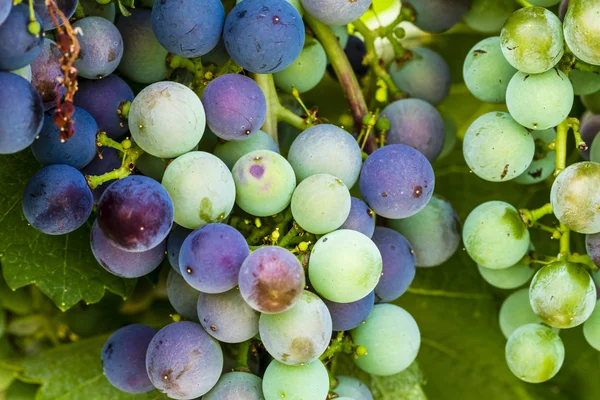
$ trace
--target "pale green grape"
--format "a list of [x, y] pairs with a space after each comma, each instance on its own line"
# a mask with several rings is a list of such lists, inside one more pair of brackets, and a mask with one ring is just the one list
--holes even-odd
[[466, 249], [471, 258], [477, 263], [488, 268], [495, 269], [507, 268], [515, 264], [527, 253], [530, 242], [530, 236], [528, 230], [522, 221], [518, 212], [512, 205], [501, 201], [492, 201], [481, 204], [468, 215], [463, 227], [463, 241]]
[[349, 36], [348, 29], [346, 25], [335, 25], [330, 27], [337, 38], [343, 50], [345, 48], [348, 42]]
[[189, 229], [195, 229], [209, 223], [222, 221], [228, 216], [232, 209], [235, 201], [235, 185], [231, 173], [225, 164], [216, 157], [208, 153], [196, 151], [182, 155], [171, 162], [164, 173], [162, 184], [168, 192], [173, 202], [175, 213], [175, 222], [180, 225]]
[[478, 269], [483, 279], [493, 286], [504, 289], [513, 289], [521, 286], [527, 282], [534, 274], [534, 270], [530, 265], [518, 263], [506, 269], [491, 269], [478, 265]]
[[574, 69], [569, 73], [569, 78], [572, 84], [574, 91], [575, 95], [589, 95], [594, 93], [600, 90], [600, 75], [596, 73], [581, 71]]
[[570, 49], [575, 56], [588, 63], [596, 65], [600, 65], [600, 24], [598, 19], [600, 14], [600, 3], [596, 0], [572, 0], [569, 5], [567, 13], [564, 20], [564, 31], [565, 39]]
[[229, 372], [224, 374], [223, 374], [215, 386], [207, 393], [202, 398], [202, 400], [264, 400], [262, 392], [262, 379], [251, 373], [245, 372]]
[[292, 86], [296, 88], [299, 93], [304, 93], [314, 88], [322, 79], [325, 73], [327, 65], [327, 57], [324, 49], [320, 42], [313, 38], [307, 37], [302, 51], [292, 64], [283, 70], [272, 75], [273, 76], [276, 86], [289, 93], [292, 93]]
[[510, 16], [515, 8], [515, 3], [511, 0], [472, 0], [469, 8], [463, 19], [468, 26], [480, 32], [487, 33], [492, 33], [500, 31], [505, 22]]
[[522, 8], [513, 13], [502, 28], [500, 36], [502, 52], [509, 63], [517, 69], [525, 73], [538, 74], [549, 70], [559, 62], [564, 52], [564, 42], [561, 22], [557, 16], [550, 11], [542, 7], [533, 6]]
[[351, 399], [358, 400], [373, 400], [373, 397], [368, 387], [360, 380], [354, 377], [350, 376], [337, 376], [336, 378], [338, 383], [337, 387], [333, 388], [333, 392], [340, 396], [352, 396]]
[[590, 161], [597, 163], [599, 163], [600, 161], [600, 139], [600, 135], [596, 135], [590, 147]]
[[444, 123], [445, 133], [445, 137], [443, 147], [438, 159], [439, 160], [449, 155], [453, 150], [456, 144], [457, 138], [456, 136], [457, 132], [456, 124], [450, 115], [443, 112], [440, 112]]
[[535, 145], [535, 152], [533, 160], [525, 172], [514, 179], [515, 182], [521, 184], [533, 184], [541, 182], [551, 176], [555, 169], [556, 165], [556, 153], [547, 149], [549, 144], [557, 137], [554, 128], [544, 130], [535, 130], [531, 132]]
[[413, 317], [402, 308], [391, 304], [377, 304], [373, 309], [365, 322], [351, 331], [353, 344], [365, 347], [367, 354], [360, 356], [354, 360], [355, 364], [364, 371], [374, 375], [386, 376], [395, 374], [407, 368], [415, 359], [419, 350], [421, 340], [419, 328]]
[[263, 377], [263, 393], [266, 400], [325, 400], [329, 390], [329, 378], [327, 370], [321, 361], [317, 360], [307, 365], [301, 366], [289, 366], [274, 359], [267, 368]]
[[372, 291], [378, 283], [383, 267], [381, 254], [373, 241], [363, 234], [353, 230], [342, 229], [321, 237], [313, 247], [309, 261], [309, 275], [310, 281], [315, 290], [324, 298], [337, 303], [349, 303], [362, 299]]
[[552, 186], [550, 198], [554, 214], [568, 228], [577, 232], [588, 234], [600, 232], [600, 210], [597, 205], [600, 204], [600, 164], [586, 161], [573, 164], [568, 167], [558, 175]]
[[500, 46], [500, 37], [494, 36], [483, 40], [476, 44], [469, 52], [463, 64], [463, 77], [466, 85], [469, 90], [474, 96], [483, 101], [491, 103], [505, 103], [506, 91], [510, 80], [517, 71], [512, 65], [507, 62], [502, 53]]
[[596, 288], [592, 279], [585, 269], [578, 264], [562, 261], [558, 261], [541, 268], [535, 275], [531, 283], [529, 293], [531, 306], [535, 313], [547, 324], [562, 329], [571, 328], [581, 324], [589, 317], [593, 310], [596, 302]]
[[505, 353], [508, 366], [513, 374], [524, 381], [532, 383], [538, 383], [546, 381], [552, 378], [560, 369], [564, 360], [565, 352], [564, 346], [558, 334], [548, 327], [538, 324], [529, 324], [521, 327], [514, 332], [508, 340]]
[[523, 325], [542, 322], [540, 318], [536, 315], [531, 307], [529, 299], [529, 291], [527, 288], [523, 288], [514, 292], [504, 300], [499, 312], [499, 322], [500, 328], [504, 336], [508, 339], [514, 331]]
[[583, 333], [586, 340], [594, 349], [600, 351], [600, 306], [598, 306], [599, 301], [597, 301], [594, 310], [588, 319], [584, 322], [583, 327]]
[[596, 114], [600, 113], [600, 91], [597, 91], [597, 92], [587, 95], [582, 96], [581, 98], [582, 102], [587, 109], [591, 112], [595, 114]]
[[574, 99], [573, 87], [569, 80], [563, 72], [557, 69], [553, 69], [539, 74], [529, 74], [517, 71], [509, 83], [506, 95], [506, 103], [511, 116], [519, 123], [528, 128], [536, 130], [542, 130], [557, 126], [567, 117], [572, 107]]
[[167, 160], [163, 159], [153, 156], [148, 153], [145, 153], [140, 156], [136, 162], [135, 166], [141, 173], [154, 179], [161, 182], [165, 172], [167, 165]]
[[535, 146], [533, 137], [525, 128], [517, 123], [508, 113], [500, 112], [490, 112], [479, 117], [469, 126], [463, 141], [463, 152], [466, 163], [475, 174], [481, 178], [490, 181], [508, 181], [522, 174], [530, 165], [535, 153]]
[[279, 153], [279, 149], [271, 136], [259, 129], [255, 134], [251, 135], [248, 139], [241, 141], [231, 141], [217, 144], [214, 149], [214, 154], [226, 164], [229, 169], [232, 169], [239, 158], [246, 154], [256, 150], [268, 150]]
[[286, 159], [277, 153], [267, 150], [256, 150], [241, 157], [234, 166], [232, 173], [236, 188], [236, 203], [249, 214], [261, 217], [273, 215], [280, 212], [288, 206], [296, 185], [296, 177], [293, 169]]
[[309, 232], [316, 234], [323, 234], [333, 231], [341, 226], [345, 221], [350, 213], [351, 201], [351, 197], [348, 189], [341, 180], [331, 175], [325, 174], [317, 174], [304, 179], [296, 188], [293, 194], [291, 202], [291, 210], [295, 221], [304, 229]]

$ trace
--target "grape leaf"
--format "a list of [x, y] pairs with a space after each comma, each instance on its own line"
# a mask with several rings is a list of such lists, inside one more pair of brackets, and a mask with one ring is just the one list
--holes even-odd
[[89, 227], [85, 226], [67, 235], [55, 236], [42, 234], [29, 225], [22, 214], [21, 205], [21, 196], [26, 182], [39, 169], [39, 164], [28, 150], [16, 154], [0, 157], [1, 166], [0, 173], [0, 260], [3, 275], [9, 287], [16, 289], [34, 283], [63, 311], [71, 307], [82, 299], [89, 304], [97, 302], [103, 297], [105, 289], [126, 298], [136, 284], [134, 279], [123, 279], [110, 274], [100, 267], [94, 258], [89, 246]]
[[113, 387], [103, 374], [100, 357], [102, 347], [109, 336], [105, 335], [92, 338], [73, 343], [59, 346], [41, 353], [35, 356], [18, 359], [0, 361], [0, 366], [10, 369], [16, 372], [18, 379], [28, 383], [42, 384], [36, 396], [36, 400], [88, 400], [92, 394], [95, 399], [128, 400], [152, 400], [167, 399], [164, 395], [156, 391], [135, 395], [123, 392]]

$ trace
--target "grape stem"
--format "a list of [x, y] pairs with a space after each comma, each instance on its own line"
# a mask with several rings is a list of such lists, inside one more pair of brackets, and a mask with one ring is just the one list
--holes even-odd
[[236, 359], [236, 371], [245, 372], [251, 372], [248, 365], [248, 354], [250, 350], [250, 340], [242, 342], [238, 346], [238, 351]]
[[344, 349], [345, 335], [345, 331], [340, 331], [330, 344], [327, 349], [319, 358], [322, 362], [326, 363], [333, 357], [338, 353]]
[[568, 130], [572, 128], [577, 147], [582, 151], [587, 149], [587, 144], [583, 141], [579, 132], [579, 121], [575, 118], [567, 118], [557, 126], [557, 135], [554, 144], [554, 148], [556, 152], [556, 169], [554, 175], [556, 176], [566, 168], [567, 147]]
[[592, 272], [596, 272], [596, 271], [600, 270], [600, 269], [591, 259], [587, 254], [583, 255], [574, 253], [568, 257], [568, 261], [576, 263], [583, 264], [586, 268]]
[[553, 213], [552, 206], [550, 203], [546, 203], [545, 205], [537, 209], [530, 210], [526, 209], [520, 209], [519, 212], [522, 220], [527, 227], [532, 227], [536, 221], [540, 219], [545, 216]]
[[560, 260], [565, 258], [569, 259], [571, 257], [570, 248], [570, 230], [565, 225], [561, 223], [560, 228], [561, 233], [560, 242], [559, 253], [557, 258]]

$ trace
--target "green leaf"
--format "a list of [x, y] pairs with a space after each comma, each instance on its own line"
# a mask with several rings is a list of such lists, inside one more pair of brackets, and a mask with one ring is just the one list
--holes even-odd
[[[129, 10], [126, 5], [127, 5], [128, 1], [126, 0], [119, 0], [118, 3], [119, 8], [123, 16], [127, 17], [131, 15], [131, 13]], [[131, 1], [131, 2], [133, 6], [133, 1]]]
[[36, 396], [36, 400], [87, 400], [92, 399], [129, 400], [153, 400], [166, 399], [166, 397], [157, 391], [134, 395], [123, 392], [113, 387], [104, 376], [102, 369], [100, 356], [102, 348], [109, 335], [105, 335], [53, 348], [35, 356], [20, 359], [0, 361], [0, 366], [11, 369], [17, 372], [17, 377], [24, 382], [42, 384]]
[[26, 289], [14, 290], [8, 287], [5, 281], [0, 276], [0, 306], [4, 309], [19, 315], [25, 315], [33, 312], [32, 299]]
[[90, 303], [98, 302], [103, 296], [106, 289], [125, 298], [135, 286], [135, 280], [119, 278], [105, 271], [95, 260], [89, 246], [89, 227], [85, 226], [67, 235], [57, 236], [46, 235], [29, 226], [22, 213], [21, 206], [21, 197], [25, 184], [39, 168], [39, 164], [33, 157], [30, 151], [23, 151], [14, 155], [0, 156], [0, 224], [0, 260], [3, 275], [9, 287], [16, 289], [34, 283], [63, 311], [71, 307], [81, 300]]

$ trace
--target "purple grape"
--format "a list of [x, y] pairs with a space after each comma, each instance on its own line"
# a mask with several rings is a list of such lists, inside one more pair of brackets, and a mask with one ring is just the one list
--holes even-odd
[[[46, 38], [44, 40], [42, 49], [40, 54], [31, 64], [32, 78], [31, 82], [42, 98], [45, 110], [50, 110], [56, 106], [56, 90], [59, 85], [56, 79], [63, 76], [60, 59], [62, 55], [55, 42]], [[65, 87], [60, 86], [61, 99], [65, 92]]]
[[378, 302], [391, 302], [404, 294], [414, 279], [416, 271], [416, 264], [415, 255], [412, 247], [408, 241], [399, 233], [391, 229], [383, 227], [376, 227], [372, 239], [377, 246], [381, 254], [383, 261], [383, 271], [380, 279], [375, 289], [375, 293]]
[[327, 306], [331, 315], [334, 331], [345, 331], [353, 329], [358, 326], [364, 321], [370, 313], [374, 305], [375, 293], [373, 290], [369, 295], [357, 301], [348, 303], [336, 303], [323, 298], [323, 300]]
[[568, 9], [569, 1], [571, 0], [561, 0], [561, 2], [559, 8], [559, 17], [561, 21], [563, 21]]
[[73, 65], [78, 69], [79, 76], [90, 79], [100, 79], [112, 73], [118, 66], [123, 54], [124, 47], [122, 38], [118, 29], [109, 21], [101, 17], [96, 17], [92, 16], [81, 19], [77, 21], [73, 24], [73, 28], [82, 30], [83, 34], [78, 36], [79, 43], [81, 48], [79, 56]]
[[0, 154], [11, 154], [22, 150], [31, 145], [42, 128], [44, 120], [44, 112], [42, 99], [33, 86], [25, 79], [15, 74], [7, 72], [0, 72], [0, 86], [2, 93], [0, 97], [0, 114], [2, 117], [0, 120]]
[[300, 261], [289, 251], [281, 247], [273, 246], [266, 246], [253, 251], [246, 259], [242, 265], [239, 275], [239, 289], [244, 299], [252, 308], [263, 313], [273, 314], [282, 312], [291, 308], [301, 296], [305, 285], [305, 274]]
[[600, 233], [595, 234], [590, 234], [586, 235], [586, 251], [589, 256], [596, 266], [600, 266]]
[[219, 137], [226, 140], [241, 141], [256, 133], [264, 123], [266, 116], [266, 99], [261, 89], [251, 78], [238, 74], [225, 74], [211, 81], [206, 88], [202, 97], [202, 103], [205, 109], [207, 122], [212, 132]]
[[6, 20], [9, 15], [11, 11], [12, 5], [12, 1], [8, 1], [4, 0], [0, 2], [0, 25]]
[[[29, 19], [29, 7], [24, 3], [14, 6], [6, 19], [0, 26], [0, 70], [5, 70], [9, 71], [18, 69], [30, 64], [35, 60], [40, 53], [43, 45], [43, 28], [38, 35], [31, 34], [28, 29]], [[41, 20], [37, 12], [34, 17], [41, 24]]]
[[245, 239], [236, 229], [226, 224], [212, 223], [204, 226], [194, 231], [186, 238], [181, 247], [179, 257], [179, 265], [181, 274], [191, 286], [204, 293], [220, 293], [230, 290], [236, 286], [241, 265], [250, 252]]
[[225, 17], [224, 8], [220, 0], [164, 0], [155, 2], [152, 11], [152, 29], [159, 42], [171, 53], [187, 58], [191, 58], [201, 56], [207, 53], [217, 45], [221, 36]]
[[589, 160], [590, 158], [590, 151], [592, 143], [597, 135], [600, 131], [600, 114], [593, 114], [586, 116], [582, 117], [579, 128], [582, 138], [588, 146], [588, 150], [581, 152], [584, 159]]
[[194, 231], [175, 224], [169, 235], [167, 241], [167, 247], [168, 259], [170, 264], [174, 271], [181, 275], [179, 264], [179, 256], [182, 245], [185, 239]]
[[[366, 45], [361, 39], [353, 35], [349, 35], [344, 52], [356, 76], [360, 78], [365, 76], [370, 69], [370, 65], [364, 65], [363, 60], [367, 53]], [[327, 67], [328, 74], [337, 80], [337, 77], [330, 63]]]
[[24, 216], [33, 227], [42, 232], [49, 235], [62, 235], [73, 231], [83, 225], [92, 212], [93, 204], [93, 197], [84, 177], [78, 170], [67, 165], [58, 164], [45, 167], [34, 174], [25, 187], [22, 199], [22, 205]]
[[157, 389], [171, 398], [178, 399], [192, 399], [203, 395], [215, 386], [221, 374], [223, 366], [223, 354], [218, 342], [209, 336], [200, 325], [192, 322], [178, 322], [167, 325], [158, 332], [149, 344], [146, 356], [146, 367], [150, 380]]
[[[42, 21], [43, 29], [49, 31], [54, 29], [57, 27], [51, 17], [47, 7], [44, 0], [34, 0], [34, 8], [36, 13], [38, 13]], [[57, 6], [63, 13], [67, 19], [71, 18], [75, 12], [77, 6], [78, 0], [55, 0]], [[61, 19], [57, 17], [58, 22], [60, 27], [64, 24]]]
[[[122, 163], [122, 154], [115, 149], [108, 147], [101, 147], [96, 155], [91, 162], [81, 169], [81, 172], [85, 175], [100, 175], [112, 171], [121, 167]], [[94, 203], [97, 204], [101, 196], [114, 180], [110, 180], [96, 187], [92, 192], [94, 196]]]
[[63, 142], [60, 137], [60, 129], [54, 122], [54, 118], [55, 110], [51, 110], [45, 113], [43, 126], [38, 136], [31, 145], [31, 149], [36, 159], [43, 165], [60, 164], [66, 164], [78, 169], [83, 168], [92, 161], [96, 154], [96, 139], [97, 127], [96, 123], [90, 114], [81, 108], [75, 107], [75, 112], [73, 116], [74, 122], [75, 134], [69, 139]]
[[166, 285], [167, 296], [169, 301], [177, 313], [186, 319], [198, 322], [197, 304], [200, 293], [189, 285], [183, 278], [183, 277], [171, 269], [169, 272]]
[[124, 251], [141, 252], [151, 249], [159, 245], [167, 236], [173, 223], [174, 213], [173, 204], [167, 191], [157, 182], [150, 178], [142, 176], [129, 176], [113, 183], [109, 186], [101, 197], [98, 204], [98, 214], [97, 218], [99, 226], [106, 237], [116, 246]]
[[396, 219], [409, 217], [419, 211], [427, 204], [433, 193], [435, 181], [433, 169], [426, 157], [416, 150], [408, 146], [399, 144], [385, 146], [372, 153], [363, 164], [359, 184], [361, 193], [367, 204], [378, 214], [386, 218]]
[[149, 378], [146, 369], [146, 354], [149, 344], [156, 333], [155, 329], [145, 325], [139, 324], [133, 324], [122, 328], [113, 333], [104, 344], [101, 357], [104, 374], [111, 384], [120, 390], [130, 393], [141, 393], [155, 389]]
[[357, 231], [365, 235], [370, 238], [372, 236], [375, 229], [375, 219], [374, 212], [360, 199], [353, 197], [351, 199], [351, 207], [349, 216], [339, 229], [349, 229]]
[[125, 251], [115, 246], [102, 232], [98, 225], [97, 221], [95, 221], [90, 232], [90, 241], [92, 252], [100, 265], [109, 272], [114, 275], [125, 278], [136, 278], [144, 276], [151, 272], [159, 266], [164, 258], [166, 247], [166, 241], [161, 242], [159, 245], [146, 251], [138, 252], [133, 252]]
[[470, 4], [471, 0], [412, 0], [403, 2], [403, 5], [412, 7], [415, 11], [416, 18], [415, 25], [425, 31], [435, 33], [439, 33], [449, 29], [459, 22], [467, 11]]
[[133, 101], [134, 95], [131, 89], [124, 80], [114, 75], [110, 75], [100, 80], [92, 80], [80, 79], [78, 83], [79, 88], [75, 95], [74, 102], [75, 105], [84, 109], [90, 113], [97, 122], [99, 130], [106, 132], [109, 137], [115, 139], [125, 134], [128, 130], [127, 123], [120, 117], [119, 110], [123, 103]]

